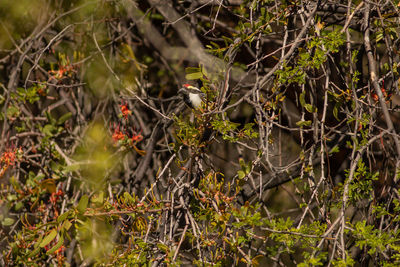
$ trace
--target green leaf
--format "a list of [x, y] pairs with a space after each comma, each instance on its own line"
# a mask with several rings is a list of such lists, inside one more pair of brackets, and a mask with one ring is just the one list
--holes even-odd
[[210, 45], [211, 43], [214, 47], [219, 48], [220, 48], [220, 45], [214, 42], [210, 41]]
[[61, 125], [62, 124], [72, 116], [72, 114], [73, 113], [69, 112], [65, 114], [59, 118], [57, 123], [59, 124], [57, 125]]
[[49, 244], [57, 235], [57, 232], [54, 228], [42, 241], [40, 244], [40, 248], [41, 246], [42, 248]]
[[57, 222], [58, 224], [62, 222], [70, 215], [70, 211], [68, 211], [62, 214], [57, 217]]
[[166, 253], [169, 251], [168, 246], [164, 245], [165, 244], [158, 243], [157, 246], [160, 250]]
[[239, 179], [243, 179], [246, 175], [244, 171], [240, 170], [237, 172], [238, 174]]
[[24, 207], [22, 206], [24, 206], [22, 202], [17, 202], [14, 207], [15, 210], [18, 211], [22, 208]]
[[37, 247], [37, 248], [32, 251], [32, 252], [27, 255], [27, 258], [31, 258], [39, 253], [41, 249], [41, 247]]
[[14, 194], [11, 194], [7, 195], [7, 200], [10, 202], [12, 202], [18, 199], [18, 197]]
[[51, 113], [46, 111], [45, 114], [49, 122], [53, 125], [57, 124], [56, 123], [56, 119], [53, 117], [52, 117]]
[[381, 32], [377, 34], [376, 38], [376, 42], [378, 42], [383, 39], [383, 33]]
[[248, 162], [248, 163], [245, 168], [245, 173], [248, 174], [250, 173], [252, 166], [252, 162]]
[[56, 127], [50, 124], [46, 124], [42, 129], [42, 133], [46, 135], [47, 136], [53, 136], [53, 134], [56, 130]]
[[164, 20], [164, 17], [160, 14], [151, 13], [150, 16], [151, 19], [156, 20]]
[[40, 235], [34, 246], [35, 250], [36, 248], [40, 248], [40, 244], [42, 241], [44, 236], [42, 235]]
[[301, 127], [304, 126], [310, 126], [312, 122], [309, 120], [305, 121], [300, 121], [296, 122], [296, 125]]
[[340, 105], [340, 104], [341, 103], [337, 102], [334, 107], [333, 110], [333, 114], [336, 120], [339, 121], [338, 114], [338, 109]]
[[265, 11], [266, 11], [265, 7], [261, 7], [263, 8], [260, 8], [260, 12], [262, 17], [266, 16], [265, 15]]
[[304, 108], [305, 106], [305, 108], [308, 112], [312, 113], [317, 111], [317, 108], [313, 106], [310, 104], [305, 104]]
[[64, 222], [62, 226], [62, 229], [66, 229], [64, 230], [68, 231], [72, 225], [72, 223], [68, 220], [64, 221]]
[[46, 177], [45, 174], [41, 173], [40, 173], [34, 177], [34, 180], [39, 182], [41, 180]]
[[200, 72], [196, 72], [198, 73], [194, 73], [186, 74], [185, 78], [188, 80], [195, 80], [199, 79], [203, 77], [203, 74]]
[[128, 192], [124, 192], [123, 196], [125, 200], [125, 201], [129, 201], [133, 199], [132, 198], [131, 196]]
[[59, 240], [55, 246], [54, 246], [46, 252], [46, 255], [50, 255], [52, 254], [63, 245], [64, 241], [64, 239], [61, 235], [59, 239]]
[[83, 195], [80, 200], [78, 204], [77, 209], [80, 214], [83, 214], [85, 211], [88, 205], [89, 199], [90, 198], [86, 195]]
[[303, 106], [304, 108], [305, 104], [305, 91], [304, 91], [300, 94], [299, 99], [301, 106]]
[[228, 45], [234, 43], [234, 42], [231, 38], [224, 36], [221, 37], [223, 38], [226, 45]]
[[210, 77], [210, 73], [206, 70], [208, 69], [206, 68], [203, 66], [202, 65], [201, 72], [204, 74], [205, 78], [209, 78]]
[[329, 154], [336, 153], [340, 151], [338, 146], [336, 144], [329, 152]]
[[201, 71], [201, 69], [197, 67], [187, 67], [185, 70], [186, 73], [189, 74], [193, 73], [197, 73]]
[[15, 220], [11, 218], [6, 218], [2, 221], [2, 225], [5, 226], [10, 226], [14, 224]]

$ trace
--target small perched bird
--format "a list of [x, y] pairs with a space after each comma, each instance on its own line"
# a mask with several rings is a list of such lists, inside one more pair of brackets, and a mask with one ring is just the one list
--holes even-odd
[[196, 87], [189, 84], [184, 84], [182, 88], [180, 89], [179, 89], [178, 93], [181, 94], [186, 105], [193, 109], [197, 109], [202, 106], [201, 105], [205, 97], [205, 95], [201, 90]]
[[[181, 94], [186, 105], [193, 109], [197, 109], [200, 108], [206, 96], [206, 94], [204, 93], [198, 88], [189, 84], [183, 84], [183, 88], [179, 89], [178, 93]], [[209, 121], [203, 121], [204, 125], [202, 126], [203, 130], [202, 136], [200, 140], [201, 142], [208, 141], [209, 141], [212, 136], [213, 136], [214, 132]], [[199, 87], [202, 86], [200, 82]]]

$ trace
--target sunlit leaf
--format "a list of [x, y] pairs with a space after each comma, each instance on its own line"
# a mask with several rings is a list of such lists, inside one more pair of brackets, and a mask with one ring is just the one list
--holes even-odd
[[86, 195], [83, 195], [80, 200], [77, 206], [77, 208], [78, 212], [82, 214], [83, 213], [85, 212], [88, 205], [89, 199], [90, 198]]
[[40, 244], [40, 248], [41, 246], [42, 248], [49, 244], [50, 242], [54, 240], [54, 238], [57, 236], [57, 232], [54, 228], [42, 241]]
[[15, 220], [11, 218], [5, 218], [4, 220], [3, 218], [2, 225], [5, 226], [10, 226], [14, 224]]
[[305, 121], [300, 121], [296, 122], [296, 125], [301, 127], [304, 126], [310, 126], [312, 122], [309, 120]]
[[50, 249], [46, 252], [46, 255], [50, 255], [52, 254], [63, 245], [64, 241], [64, 238], [61, 236], [60, 235], [59, 241]]
[[195, 80], [199, 79], [203, 77], [203, 74], [200, 72], [196, 72], [198, 73], [194, 73], [186, 74], [185, 78], [188, 80]]

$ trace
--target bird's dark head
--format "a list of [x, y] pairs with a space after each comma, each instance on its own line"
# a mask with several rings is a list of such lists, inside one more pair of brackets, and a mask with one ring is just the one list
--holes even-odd
[[182, 88], [177, 92], [181, 94], [186, 94], [186, 95], [190, 93], [191, 94], [197, 94], [204, 95], [204, 93], [198, 88], [192, 85], [188, 84], [183, 84]]
[[193, 108], [197, 108], [201, 106], [202, 100], [205, 96], [205, 94], [199, 89], [189, 84], [183, 84], [182, 88], [178, 90], [178, 94], [182, 96], [184, 101], [189, 107]]
[[184, 84], [183, 87], [178, 90], [178, 94], [183, 95], [181, 96], [187, 95], [189, 94], [188, 87], [190, 87], [190, 85], [188, 84]]

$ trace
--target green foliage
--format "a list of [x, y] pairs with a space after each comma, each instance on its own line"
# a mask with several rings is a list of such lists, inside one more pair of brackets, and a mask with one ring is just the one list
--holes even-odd
[[[357, 165], [357, 168], [354, 174], [354, 177], [352, 181], [349, 185], [349, 192], [348, 194], [349, 198], [349, 202], [354, 203], [354, 204], [361, 200], [373, 200], [373, 182], [378, 179], [379, 173], [371, 173], [364, 163], [360, 160]], [[349, 174], [347, 170], [346, 177], [347, 179]], [[339, 191], [341, 193], [343, 192], [341, 187]]]
[[[345, 38], [338, 32], [340, 31], [323, 31], [321, 36], [319, 37], [314, 36], [307, 44], [307, 48], [300, 51], [296, 64], [293, 66], [289, 65], [289, 62], [285, 62], [280, 70], [276, 71], [276, 82], [279, 84], [287, 84], [296, 83], [300, 85], [305, 83], [306, 76], [308, 70], [318, 69], [327, 61], [327, 57], [328, 53], [334, 53], [338, 52], [339, 47], [343, 45]], [[306, 109], [310, 112], [313, 112], [310, 106], [310, 110]]]
[[[239, 4], [208, 2], [201, 6], [188, 5], [189, 1], [174, 1], [173, 5], [144, 1], [138, 4], [134, 1], [5, 1], [0, 3], [0, 113], [1, 125], [0, 186], [1, 266], [140, 266], [165, 265], [230, 266], [247, 265], [352, 266], [358, 263], [381, 266], [398, 266], [400, 262], [399, 230], [400, 208], [396, 177], [396, 149], [392, 142], [397, 136], [398, 108], [392, 98], [398, 70], [395, 45], [399, 43], [398, 3], [379, 1], [374, 4], [367, 2], [356, 12], [356, 3], [350, 2], [349, 13], [319, 10], [315, 14], [301, 1], [244, 0]], [[195, 110], [187, 108], [179, 114], [172, 114], [182, 100], [175, 94], [183, 79], [202, 82], [201, 90], [205, 95], [203, 106]], [[376, 79], [385, 91], [386, 107], [376, 101], [371, 93], [371, 66], [364, 66], [367, 54], [377, 62]], [[359, 29], [360, 12], [369, 8], [371, 51], [365, 51], [364, 26]], [[350, 171], [336, 166], [354, 166], [348, 148], [362, 154], [352, 177]], [[387, 108], [395, 129], [394, 134], [381, 114]], [[345, 183], [348, 188], [347, 195], [343, 198]], [[302, 29], [306, 20], [310, 27]], [[334, 14], [335, 25], [329, 18]], [[384, 81], [392, 80], [385, 88]]]
[[328, 253], [326, 252], [320, 252], [315, 256], [308, 252], [304, 252], [303, 254], [305, 261], [297, 265], [300, 267], [315, 266], [324, 266], [326, 261], [328, 257]]
[[[197, 148], [200, 147], [200, 143], [201, 137], [203, 132], [198, 128], [196, 123], [193, 123], [187, 120], [181, 119], [175, 116], [174, 120], [176, 124], [177, 129], [176, 134], [182, 144], [193, 148]], [[174, 146], [177, 147], [179, 146]]]
[[295, 83], [300, 84], [300, 85], [305, 83], [306, 73], [302, 70], [300, 66], [293, 67], [286, 65], [288, 64], [283, 64], [283, 65], [282, 69], [276, 72], [278, 85], [279, 84], [284, 84], [289, 83], [287, 84]]
[[216, 130], [220, 133], [221, 133], [223, 139], [232, 142], [238, 141], [238, 137], [234, 137], [234, 133], [240, 124], [232, 122], [227, 119], [223, 119], [219, 116], [217, 114], [211, 122], [211, 124], [214, 130]]
[[39, 100], [41, 95], [45, 95], [47, 90], [45, 85], [41, 84], [25, 89], [20, 87], [16, 89], [16, 93], [12, 93], [12, 96], [15, 100], [23, 102], [29, 102], [31, 105]]
[[[355, 224], [353, 233], [356, 239], [356, 246], [362, 249], [366, 249], [369, 255], [373, 255], [376, 253], [381, 253], [389, 248], [392, 250], [393, 255], [397, 255], [397, 258], [400, 254], [400, 247], [398, 244], [399, 240], [398, 235], [396, 232], [389, 231], [383, 232], [381, 230], [377, 229], [372, 225], [367, 225], [366, 221], [360, 221]], [[398, 258], [395, 262], [399, 263]]]
[[241, 169], [237, 172], [239, 180], [240, 179], [242, 179], [249, 174], [250, 174], [252, 167], [253, 163], [251, 162], [249, 162], [246, 164], [243, 159], [240, 159], [239, 161]]
[[350, 257], [348, 256], [350, 255], [345, 255], [347, 256], [345, 260], [341, 259], [337, 259], [333, 261], [333, 265], [336, 266], [344, 267], [349, 266], [354, 266], [355, 264], [355, 260]]

